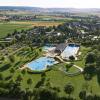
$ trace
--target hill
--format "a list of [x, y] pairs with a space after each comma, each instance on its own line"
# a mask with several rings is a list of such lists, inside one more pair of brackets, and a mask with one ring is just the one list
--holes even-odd
[[39, 12], [49, 12], [47, 13], [54, 12], [62, 12], [60, 13], [67, 12], [73, 12], [71, 13], [76, 12], [77, 13], [82, 12], [86, 13], [87, 12], [91, 12], [100, 13], [100, 8], [48, 8], [34, 7], [29, 7], [15, 6], [0, 6], [0, 10], [10, 10], [15, 11], [13, 10], [17, 11], [16, 10], [26, 11]]

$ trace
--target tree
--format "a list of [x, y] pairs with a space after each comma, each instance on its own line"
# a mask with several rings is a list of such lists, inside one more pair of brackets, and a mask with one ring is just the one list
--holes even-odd
[[19, 98], [21, 95], [21, 84], [19, 82], [15, 82], [12, 80], [11, 80], [8, 85], [9, 93], [10, 96], [15, 98]]
[[15, 57], [12, 55], [10, 55], [9, 58], [10, 62], [13, 62], [11, 63], [15, 62]]
[[86, 92], [87, 91], [84, 90], [80, 91], [79, 95], [80, 99], [84, 100], [86, 96]]
[[69, 83], [65, 86], [64, 91], [67, 93], [65, 94], [69, 94], [69, 98], [70, 98], [70, 94], [74, 91], [74, 88], [72, 84]]
[[54, 90], [50, 88], [49, 89], [45, 87], [44, 87], [42, 88], [41, 88], [34, 90], [33, 94], [34, 92], [34, 100], [60, 100], [57, 98], [59, 98], [58, 94], [59, 93]]
[[3, 80], [4, 78], [1, 72], [0, 74], [0, 80]]
[[46, 81], [45, 77], [41, 77], [41, 80], [36, 84], [35, 88], [38, 88], [44, 85], [45, 79]]
[[32, 91], [30, 90], [28, 89], [30, 88], [26, 88], [26, 92], [23, 97], [23, 100], [35, 100], [31, 98], [33, 98], [33, 96], [34, 96]]
[[41, 75], [41, 77], [46, 77], [46, 73], [44, 71]]
[[20, 72], [24, 75], [25, 75], [26, 71], [25, 69]]
[[91, 78], [95, 75], [96, 71], [95, 64], [93, 63], [91, 64], [86, 64], [85, 68], [84, 69], [84, 78], [87, 80], [93, 79]]
[[40, 52], [43, 50], [40, 48], [39, 51]]
[[93, 100], [93, 95], [91, 93], [87, 93], [86, 96], [85, 100]]
[[4, 88], [0, 88], [0, 96], [4, 96], [8, 95], [9, 91], [9, 90]]
[[96, 55], [92, 52], [88, 53], [88, 55], [86, 57], [86, 59], [85, 64], [90, 63], [94, 63], [96, 59]]
[[94, 100], [100, 100], [100, 95], [95, 94], [94, 96]]
[[69, 56], [69, 60], [74, 61], [75, 59], [76, 58], [72, 55], [73, 56]]
[[18, 75], [16, 81], [19, 82], [23, 80], [22, 76], [20, 75]]
[[11, 68], [10, 71], [10, 73], [14, 74], [15, 71], [14, 68]]
[[32, 79], [29, 78], [27, 81], [27, 84], [31, 85], [32, 83]]

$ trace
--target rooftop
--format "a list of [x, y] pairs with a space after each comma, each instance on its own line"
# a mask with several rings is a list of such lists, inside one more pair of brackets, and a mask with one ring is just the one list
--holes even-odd
[[60, 43], [62, 44], [58, 44], [56, 47], [55, 51], [58, 51], [63, 52], [67, 45], [67, 43]]

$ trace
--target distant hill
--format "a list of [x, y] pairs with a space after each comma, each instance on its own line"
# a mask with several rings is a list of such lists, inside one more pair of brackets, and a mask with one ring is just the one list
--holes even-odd
[[40, 8], [36, 7], [28, 7], [16, 6], [0, 6], [0, 10], [31, 10], [33, 9], [36, 10]]
[[80, 8], [82, 9], [78, 8], [47, 8], [33, 7], [28, 7], [16, 6], [18, 7], [14, 6], [0, 6], [0, 10], [23, 10], [35, 12], [49, 12], [47, 13], [52, 12], [63, 12], [61, 13], [66, 12], [77, 12], [75, 13], [84, 12], [93, 12], [100, 13], [100, 8]]

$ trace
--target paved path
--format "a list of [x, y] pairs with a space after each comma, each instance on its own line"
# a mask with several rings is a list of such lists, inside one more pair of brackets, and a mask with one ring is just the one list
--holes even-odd
[[[62, 62], [68, 64], [70, 64], [70, 62], [67, 62], [63, 60], [63, 59], [58, 56], [55, 57], [60, 60]], [[72, 65], [77, 68], [82, 72], [84, 71], [83, 68], [80, 67], [76, 65]]]
[[77, 68], [82, 72], [84, 71], [83, 68], [80, 67], [76, 65], [72, 65]]

